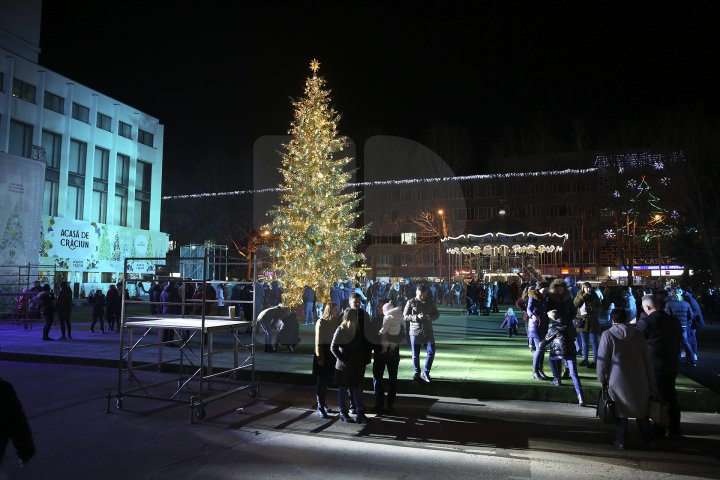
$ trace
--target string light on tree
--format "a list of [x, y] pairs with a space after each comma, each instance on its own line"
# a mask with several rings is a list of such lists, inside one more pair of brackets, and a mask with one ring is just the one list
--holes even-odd
[[282, 154], [282, 168], [283, 182], [279, 187], [281, 203], [268, 213], [273, 219], [267, 227], [277, 239], [270, 247], [271, 255], [276, 258], [275, 266], [283, 291], [283, 304], [290, 306], [301, 305], [304, 286], [311, 286], [322, 303], [329, 301], [330, 286], [338, 278], [352, 277], [352, 265], [365, 257], [356, 251], [368, 227], [356, 228], [357, 208], [360, 200], [359, 193], [345, 190], [352, 173], [344, 170], [351, 158], [335, 158], [347, 147], [347, 139], [337, 134], [339, 116], [331, 106], [329, 92], [325, 87], [325, 80], [317, 75], [321, 63], [314, 58], [310, 64], [312, 75], [305, 81], [304, 97], [294, 102], [294, 116], [289, 133], [292, 137]]

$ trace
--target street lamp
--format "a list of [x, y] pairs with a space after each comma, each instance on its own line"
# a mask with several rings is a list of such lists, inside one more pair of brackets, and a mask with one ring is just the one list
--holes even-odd
[[[448, 235], [447, 232], [447, 228], [446, 221], [443, 209], [439, 209], [437, 212], [440, 217], [441, 221], [443, 236], [446, 239]], [[442, 262], [441, 249], [440, 245], [441, 243], [439, 240], [438, 245], [438, 256], [440, 260], [440, 270], [442, 273]], [[450, 271], [451, 269], [449, 252], [448, 255], [448, 287], [451, 281]]]

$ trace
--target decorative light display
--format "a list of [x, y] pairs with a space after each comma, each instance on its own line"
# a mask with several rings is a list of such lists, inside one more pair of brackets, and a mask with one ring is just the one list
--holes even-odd
[[[616, 232], [625, 236], [637, 236], [647, 241], [663, 236], [673, 235], [674, 228], [666, 221], [673, 216], [659, 205], [660, 199], [651, 192], [651, 188], [648, 184], [644, 174], [638, 182], [632, 180], [628, 182], [628, 188], [637, 190], [637, 194], [631, 198], [624, 212], [626, 219], [625, 223]], [[616, 237], [609, 235], [610, 230], [606, 230], [605, 235], [608, 239]]]
[[661, 185], [665, 186], [669, 186], [670, 182], [670, 179], [667, 177], [662, 177], [659, 181]]
[[325, 80], [317, 75], [320, 63], [314, 58], [310, 65], [313, 74], [306, 80], [304, 97], [293, 102], [295, 112], [289, 133], [293, 136], [282, 154], [282, 168], [283, 182], [280, 187], [280, 205], [270, 210], [271, 223], [265, 227], [278, 239], [270, 245], [271, 256], [276, 259], [274, 266], [283, 289], [283, 303], [288, 306], [301, 305], [304, 286], [311, 286], [322, 303], [328, 302], [330, 288], [336, 279], [352, 277], [352, 264], [365, 257], [356, 251], [368, 228], [357, 228], [353, 226], [359, 214], [357, 208], [360, 200], [358, 192], [343, 193], [352, 174], [343, 168], [351, 161], [350, 157], [336, 159], [334, 155], [345, 149], [347, 142], [345, 137], [338, 136], [337, 127], [339, 116], [331, 106], [329, 92], [325, 87]]
[[568, 238], [568, 234], [523, 232], [509, 233], [498, 232], [496, 233], [487, 233], [479, 235], [471, 234], [445, 238], [441, 240], [449, 254], [470, 254], [490, 256], [517, 254], [527, 254], [560, 252], [564, 243]]
[[616, 233], [614, 230], [610, 229], [606, 229], [604, 232], [604, 237], [607, 239], [612, 239], [616, 237]]
[[[524, 172], [520, 172], [458, 176], [407, 179], [346, 183], [342, 188], [354, 189], [360, 187], [393, 186], [465, 181], [522, 178], [541, 177], [584, 174], [593, 173], [598, 172], [598, 168], [593, 167], [585, 169], [569, 169], [550, 171]], [[211, 192], [190, 194], [163, 196], [163, 200], [176, 200], [198, 198], [250, 195], [264, 193], [282, 193], [288, 190], [284, 187], [272, 187], [263, 189], [249, 190], [241, 190], [222, 192]]]

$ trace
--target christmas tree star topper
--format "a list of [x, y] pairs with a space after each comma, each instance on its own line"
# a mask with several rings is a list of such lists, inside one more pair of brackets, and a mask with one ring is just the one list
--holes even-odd
[[312, 59], [310, 63], [310, 68], [313, 72], [314, 76], [316, 74], [320, 66], [320, 62], [316, 59]]

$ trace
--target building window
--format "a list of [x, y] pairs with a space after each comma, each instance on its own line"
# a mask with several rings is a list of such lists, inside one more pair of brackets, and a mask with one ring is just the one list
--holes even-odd
[[2, 72], [0, 72], [0, 92], [3, 92], [4, 90], [4, 73]]
[[126, 155], [122, 154], [117, 154], [116, 182], [117, 186], [123, 186], [127, 187], [129, 184], [129, 173], [130, 157]]
[[111, 126], [112, 121], [111, 117], [103, 114], [99, 112], [97, 112], [97, 118], [96, 125], [97, 127], [110, 132], [112, 131]]
[[113, 224], [121, 226], [127, 226], [128, 187], [129, 183], [129, 171], [130, 157], [122, 154], [117, 154], [115, 198]]
[[91, 220], [101, 223], [107, 223], [107, 203], [108, 181], [109, 151], [100, 147], [96, 147], [95, 151], [93, 181], [93, 186], [92, 213]]
[[13, 120], [11, 120], [10, 125], [9, 153], [23, 157], [30, 158], [32, 153], [32, 139], [33, 129], [32, 125], [27, 124]]
[[46, 130], [42, 130], [42, 141], [41, 143], [45, 150], [46, 154], [46, 162], [48, 167], [59, 170], [60, 168], [60, 159], [62, 136], [58, 134]]
[[36, 87], [28, 83], [22, 81], [18, 79], [13, 79], [12, 95], [15, 97], [27, 101], [31, 103], [35, 103]]
[[59, 182], [51, 181], [46, 178], [45, 183], [43, 202], [43, 213], [46, 215], [53, 216], [57, 215], [58, 195], [59, 186]]
[[72, 118], [88, 124], [89, 124], [89, 108], [81, 105], [77, 103], [73, 102], [72, 109]]
[[135, 214], [135, 227], [142, 229], [149, 229], [150, 205], [152, 177], [152, 165], [146, 162], [138, 161], [136, 168]]
[[74, 139], [70, 139], [70, 146], [69, 172], [75, 174], [84, 176], [86, 171], [87, 153], [87, 143]]
[[64, 114], [64, 98], [49, 92], [45, 90], [44, 97], [44, 108], [54, 111], [61, 114]]
[[147, 132], [139, 128], [138, 133], [138, 142], [140, 143], [148, 146], [153, 147], [154, 143], [154, 138], [153, 134]]
[[406, 245], [416, 245], [417, 243], [417, 234], [415, 233], [401, 233], [401, 244]]
[[84, 186], [75, 186], [69, 184], [68, 189], [66, 207], [66, 217], [78, 220], [83, 220], [84, 200]]
[[125, 123], [119, 120], [118, 134], [123, 137], [130, 139], [132, 138], [132, 128], [130, 124]]

